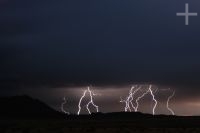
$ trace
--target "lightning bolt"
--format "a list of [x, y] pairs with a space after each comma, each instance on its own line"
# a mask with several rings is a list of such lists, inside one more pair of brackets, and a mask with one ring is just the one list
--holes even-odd
[[125, 103], [125, 106], [124, 111], [127, 112], [127, 111], [131, 112], [132, 111], [129, 104], [129, 97], [126, 98], [126, 100], [124, 100], [120, 97], [121, 100], [120, 101], [121, 103]]
[[[154, 95], [155, 97], [155, 93], [159, 92], [158, 91], [158, 88], [154, 89], [156, 90], [152, 90], [152, 92]], [[152, 108], [153, 106], [153, 102], [152, 104], [153, 100], [152, 99], [151, 106]]]
[[63, 97], [63, 101], [64, 101], [61, 105], [61, 111], [64, 112], [64, 113], [69, 115], [70, 113], [66, 111], [65, 112], [64, 106], [66, 103], [66, 99], [67, 98]]
[[174, 111], [169, 107], [169, 102], [172, 97], [173, 99], [174, 94], [175, 96], [175, 91], [173, 91], [173, 93], [168, 97], [167, 102], [167, 106], [166, 106], [169, 111], [170, 111], [172, 115], [175, 115]]
[[87, 91], [86, 89], [83, 93], [83, 94], [80, 99], [79, 102], [78, 106], [79, 110], [78, 109], [77, 115], [79, 115], [81, 110], [81, 103], [83, 98], [85, 97]]
[[127, 100], [124, 100], [120, 97], [121, 100], [120, 101], [121, 103], [125, 103], [124, 111], [127, 112], [129, 109], [130, 113], [132, 111], [129, 104], [130, 102], [130, 98], [133, 99], [132, 94], [132, 90], [136, 87], [131, 87], [130, 91], [129, 92], [129, 96], [125, 99]]
[[[137, 112], [137, 106], [134, 106], [132, 102], [133, 101], [133, 98], [134, 96], [141, 89], [141, 87], [138, 87], [137, 89], [134, 90], [134, 92], [132, 87], [129, 96], [130, 95], [129, 97], [130, 97], [129, 102], [131, 105], [132, 108], [134, 109], [135, 112]], [[132, 92], [133, 91], [133, 92]]]
[[136, 88], [136, 86], [132, 86], [129, 92], [129, 94], [127, 98], [125, 99], [127, 100], [124, 100], [120, 97], [121, 100], [120, 101], [121, 103], [125, 103], [125, 109], [124, 107], [125, 112], [130, 111], [131, 113], [132, 109], [130, 108], [134, 108], [133, 109], [136, 113], [136, 107], [134, 106], [132, 102], [133, 102], [134, 97], [135, 93], [136, 93], [142, 88], [140, 87]]
[[99, 112], [98, 107], [95, 103], [94, 105], [93, 96], [97, 95], [99, 94], [94, 94], [90, 89], [88, 86], [87, 90], [84, 91], [82, 96], [81, 97], [79, 101], [78, 108], [79, 108], [77, 114], [78, 116], [80, 114], [81, 108], [81, 103], [83, 99], [86, 95], [87, 91], [88, 92], [90, 96], [90, 100], [87, 104], [86, 107], [89, 114], [91, 114], [91, 112], [89, 108], [90, 103], [91, 104], [95, 107], [97, 112]]
[[[159, 89], [158, 88], [154, 89], [153, 90], [152, 85], [149, 85], [144, 88], [147, 88], [143, 91], [142, 87], [144, 86], [142, 85], [133, 85], [129, 91], [128, 96], [123, 99], [120, 96], [120, 101], [121, 103], [125, 103], [124, 111], [127, 112], [127, 111], [131, 112], [133, 111], [137, 112], [139, 107], [140, 106], [139, 101], [143, 98], [148, 94], [150, 94], [152, 98], [153, 107], [152, 110], [152, 114], [155, 115], [155, 111], [157, 107], [158, 102], [156, 98], [155, 99], [155, 94]], [[89, 94], [89, 98], [90, 98], [89, 102], [86, 104], [86, 108], [89, 114], [91, 114], [90, 105], [91, 105], [96, 108], [96, 112], [99, 112], [99, 108], [94, 102], [94, 97], [92, 97], [100, 94], [94, 94], [90, 89], [90, 87], [87, 87], [86, 91], [85, 89], [79, 101], [78, 108], [77, 116], [78, 115], [79, 115], [81, 111], [82, 107], [81, 109], [82, 100], [86, 97], [87, 92]], [[169, 103], [172, 98], [174, 97], [175, 93], [175, 91], [173, 91], [173, 93], [168, 97], [167, 102], [167, 108], [171, 113], [173, 115], [175, 114], [173, 110], [169, 107]], [[66, 100], [64, 96], [64, 101], [61, 106], [61, 108], [64, 113], [68, 113], [63, 108], [63, 107], [66, 102]], [[143, 93], [141, 94], [135, 98], [135, 96], [138, 92]], [[162, 90], [164, 89], [160, 89]], [[133, 103], [134, 101], [134, 105]]]
[[[133, 87], [131, 87], [130, 91], [129, 91], [129, 96], [126, 98], [126, 100], [123, 100], [121, 99], [121, 101], [120, 102], [124, 102], [126, 106], [125, 106], [125, 112], [127, 112], [129, 110], [131, 112], [132, 111], [130, 106], [129, 103], [130, 104], [130, 100], [134, 98], [132, 97], [132, 92], [135, 87], [134, 86]], [[130, 99], [130, 98], [132, 98]]]
[[157, 100], [156, 100], [152, 90], [151, 87], [152, 89], [152, 85], [150, 85], [149, 88], [150, 93], [152, 96], [153, 100], [155, 103], [153, 109], [153, 115], [155, 115], [155, 111], [157, 104]]
[[129, 104], [131, 104], [131, 106], [134, 110], [136, 112], [138, 111], [139, 105], [139, 101], [150, 92], [151, 96], [152, 96], [153, 100], [155, 103], [153, 107], [153, 115], [155, 114], [155, 110], [157, 106], [157, 100], [155, 99], [154, 92], [155, 92], [159, 89], [157, 89], [153, 92], [152, 88], [151, 90], [152, 86], [151, 84], [149, 87], [141, 96], [137, 97], [136, 101], [134, 102], [136, 102], [136, 106], [133, 105], [132, 100], [133, 102], [133, 97], [137, 91], [138, 92], [140, 89], [141, 91], [141, 87], [139, 87], [133, 91], [134, 88], [132, 87], [129, 93], [129, 95], [127, 99], [125, 100], [121, 100], [121, 102], [125, 102], [126, 104], [125, 110], [126, 112], [128, 108], [129, 110], [131, 111], [129, 108], [130, 108]]
[[128, 110], [128, 104], [127, 100], [128, 99], [124, 100], [120, 97], [120, 101], [121, 103], [125, 103], [124, 111], [127, 112]]
[[89, 108], [90, 103], [91, 104], [95, 107], [97, 112], [99, 112], [98, 107], [98, 106], [94, 104], [93, 99], [93, 95], [97, 95], [93, 93], [92, 93], [89, 87], [88, 86], [88, 90], [87, 90], [89, 93], [90, 97], [90, 101], [87, 105], [87, 109], [90, 115], [91, 113], [91, 112]]
[[136, 105], [135, 112], [139, 111], [138, 110], [139, 104], [139, 100], [143, 98], [144, 96], [148, 94], [149, 90], [149, 89], [140, 96], [136, 99]]

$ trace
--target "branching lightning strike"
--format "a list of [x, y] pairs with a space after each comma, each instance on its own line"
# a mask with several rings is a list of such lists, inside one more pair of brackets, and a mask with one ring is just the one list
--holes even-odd
[[92, 93], [89, 87], [88, 86], [88, 90], [90, 97], [90, 103], [89, 101], [87, 105], [87, 109], [90, 115], [91, 113], [91, 111], [89, 109], [89, 105], [91, 104], [95, 107], [97, 112], [99, 112], [98, 107], [98, 106], [94, 104], [93, 99], [93, 95], [97, 95], [93, 93]]
[[136, 99], [136, 107], [135, 111], [137, 112], [139, 107], [139, 100], [143, 98], [144, 96], [148, 94], [149, 90], [149, 89], [140, 96]]
[[123, 100], [120, 96], [120, 101], [121, 103], [125, 103], [124, 111], [127, 112], [129, 110], [130, 112], [130, 109], [129, 104], [127, 99], [125, 100]]
[[129, 94], [127, 98], [125, 99], [127, 100], [123, 100], [120, 96], [121, 101], [120, 99], [120, 102], [125, 103], [125, 109], [124, 107], [125, 112], [130, 111], [131, 113], [132, 109], [135, 111], [136, 111], [136, 108], [132, 102], [133, 102], [134, 97], [135, 93], [139, 91], [141, 88], [142, 87], [138, 87], [138, 89], [136, 86], [132, 86], [129, 92]]
[[[155, 98], [154, 93], [155, 91], [156, 93], [157, 89], [154, 91], [152, 89], [152, 85], [150, 85], [148, 89], [144, 92], [143, 91], [142, 95], [137, 97], [135, 101], [136, 102], [136, 106], [134, 106], [133, 102], [132, 104], [134, 97], [134, 96], [140, 89], [141, 91], [141, 86], [137, 87], [137, 88], [134, 86], [130, 89], [129, 94], [127, 98], [125, 100], [121, 99], [120, 102], [125, 103], [125, 109], [124, 107], [125, 112], [130, 111], [131, 113], [132, 109], [136, 112], [138, 111], [139, 105], [139, 100], [140, 100], [149, 93], [150, 93], [150, 94], [152, 97], [155, 104], [154, 104], [153, 108], [152, 112], [153, 110], [153, 115], [155, 114], [155, 110], [157, 106], [157, 100]], [[134, 91], [132, 90], [135, 89]]]
[[[147, 85], [149, 86], [143, 85], [133, 85], [129, 91], [128, 96], [124, 99], [123, 100], [120, 96], [120, 102], [125, 104], [124, 111], [127, 112], [133, 112], [131, 111], [137, 112], [140, 105], [139, 102], [142, 99], [149, 93], [152, 98], [153, 103], [152, 114], [155, 115], [155, 111], [157, 107], [158, 103], [157, 99], [155, 98], [155, 94], [157, 91], [163, 90], [167, 90], [165, 89], [160, 89], [158, 90], [158, 88], [154, 89], [153, 90], [152, 85]], [[92, 97], [100, 94], [94, 94], [93, 91], [90, 90], [90, 87], [87, 87], [87, 88], [83, 93], [79, 100], [78, 106], [78, 110], [77, 115], [80, 115], [80, 113], [82, 109], [82, 102], [88, 92], [89, 100], [86, 105], [87, 112], [90, 114], [91, 114], [90, 105], [94, 107], [96, 110], [96, 112], [99, 112], [99, 108], [94, 102], [94, 97]], [[169, 103], [172, 98], [174, 97], [175, 93], [175, 91], [173, 91], [173, 93], [168, 97], [166, 105], [167, 110], [173, 115], [175, 115], [174, 111], [169, 107]], [[61, 111], [69, 115], [70, 113], [65, 110], [64, 107], [64, 106], [67, 102], [65, 97], [63, 97], [63, 103], [61, 103]], [[145, 87], [145, 89], [142, 88]], [[168, 90], [170, 90], [169, 88]], [[146, 88], [147, 87], [149, 88]]]
[[87, 103], [86, 107], [89, 114], [91, 114], [91, 112], [89, 108], [90, 103], [91, 104], [95, 107], [97, 112], [99, 112], [98, 106], [94, 103], [93, 99], [93, 95], [94, 96], [99, 94], [94, 94], [90, 89], [88, 86], [87, 90], [84, 91], [82, 96], [81, 97], [79, 101], [78, 108], [79, 108], [77, 113], [79, 116], [81, 109], [81, 103], [83, 99], [86, 95], [87, 91], [88, 92], [90, 97], [90, 101]]
[[138, 88], [134, 90], [134, 91], [133, 93], [131, 89], [130, 99], [129, 101], [131, 105], [131, 107], [135, 110], [133, 111], [137, 112], [137, 106], [134, 106], [132, 102], [133, 100], [134, 95], [141, 89], [141, 86], [139, 87]]

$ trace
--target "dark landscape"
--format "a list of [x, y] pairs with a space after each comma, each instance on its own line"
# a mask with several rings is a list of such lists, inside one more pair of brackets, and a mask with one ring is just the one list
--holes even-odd
[[200, 0], [195, 0], [190, 1], [188, 0], [0, 0], [0, 133], [200, 133], [200, 11]]
[[112, 132], [121, 133], [153, 133], [160, 132], [171, 133], [175, 132], [186, 133], [196, 133], [200, 131], [200, 116], [177, 116], [157, 115], [143, 114], [138, 112], [136, 113], [131, 112], [131, 113], [120, 112], [112, 113], [94, 113], [90, 115], [66, 115], [60, 112], [54, 110], [49, 107], [44, 103], [40, 101], [27, 96], [17, 96], [15, 97], [8, 97], [0, 98], [0, 104], [1, 108], [0, 112], [1, 116], [0, 125], [0, 133], [62, 133], [75, 133], [82, 132], [89, 133], [87, 132], [102, 133], [108, 133]]

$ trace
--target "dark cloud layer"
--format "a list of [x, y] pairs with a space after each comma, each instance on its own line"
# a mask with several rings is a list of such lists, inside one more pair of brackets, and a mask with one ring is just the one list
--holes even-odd
[[[166, 1], [154, 0], [141, 0], [143, 1], [127, 0], [123, 1], [119, 0], [92, 0], [87, 1], [77, 0], [61, 0], [57, 1], [51, 0], [47, 1], [43, 0], [10, 0], [1, 4], [0, 15], [0, 72], [1, 88], [19, 88], [23, 86], [57, 86], [87, 84], [112, 85], [138, 83], [151, 83], [168, 86], [172, 86], [193, 92], [198, 91], [200, 76], [200, 51], [199, 39], [200, 31], [200, 17], [191, 17], [189, 26], [184, 26], [184, 17], [176, 17], [176, 12], [180, 12], [184, 11], [184, 5], [186, 1], [170, 0]], [[199, 7], [200, 2], [195, 0], [190, 3], [190, 11], [200, 12]]]

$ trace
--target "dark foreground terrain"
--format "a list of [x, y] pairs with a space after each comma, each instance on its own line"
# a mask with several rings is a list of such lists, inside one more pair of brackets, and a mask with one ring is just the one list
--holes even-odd
[[[140, 124], [137, 124], [136, 121], [85, 121], [87, 120], [81, 121], [77, 121], [57, 120], [2, 120], [4, 121], [0, 121], [0, 133], [199, 133], [200, 131], [200, 127], [180, 126], [160, 126], [156, 125], [152, 126], [153, 124], [150, 123], [150, 126], [146, 126], [146, 125], [149, 121], [140, 122]], [[179, 123], [178, 120], [177, 123]]]
[[149, 127], [137, 126], [139, 127], [134, 126], [134, 123], [130, 122], [123, 122], [123, 121], [119, 123], [113, 122], [105, 122], [100, 123], [96, 122], [78, 122], [74, 123], [62, 121], [53, 120], [49, 121], [45, 120], [40, 121], [28, 120], [23, 120], [19, 121], [1, 121], [1, 127], [0, 132], [3, 133], [82, 133], [132, 133], [198, 133], [200, 132], [200, 128], [177, 127]]
[[[122, 112], [116, 113], [110, 113], [104, 114], [100, 113], [89, 115], [83, 115], [79, 116], [75, 115], [65, 115], [54, 110], [50, 108], [45, 104], [38, 100], [33, 99], [27, 96], [18, 97], [6, 98], [0, 98], [0, 104], [1, 108], [0, 115], [0, 133], [200, 133], [200, 117], [195, 116], [191, 117], [172, 116], [160, 115], [153, 116], [153, 115], [138, 113], [126, 113]], [[10, 104], [14, 106], [18, 106], [18, 108], [11, 108]]]

